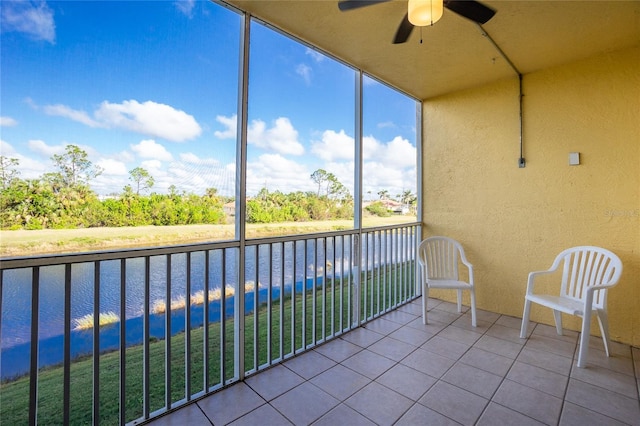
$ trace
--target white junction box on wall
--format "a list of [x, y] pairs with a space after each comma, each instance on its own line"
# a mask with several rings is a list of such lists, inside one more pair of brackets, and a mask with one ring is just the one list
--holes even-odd
[[579, 165], [580, 163], [580, 153], [578, 152], [572, 152], [570, 153], [569, 154], [569, 165]]

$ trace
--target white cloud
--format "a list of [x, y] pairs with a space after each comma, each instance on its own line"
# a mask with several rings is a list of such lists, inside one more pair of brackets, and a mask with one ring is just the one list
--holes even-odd
[[383, 150], [383, 146], [381, 142], [380, 142], [372, 136], [364, 136], [363, 139], [363, 159], [366, 160], [374, 158], [378, 158], [379, 152]]
[[253, 120], [248, 129], [248, 143], [252, 144], [260, 148], [272, 151], [279, 154], [288, 155], [302, 155], [304, 152], [304, 147], [298, 140], [298, 134], [287, 117], [280, 117], [274, 121], [274, 126], [268, 129], [263, 121], [259, 120]]
[[116, 194], [120, 194], [125, 185], [130, 184], [130, 183], [126, 177], [119, 175], [111, 175], [104, 172], [98, 176], [91, 181], [91, 188], [99, 195]]
[[377, 124], [377, 127], [380, 128], [394, 128], [397, 126], [391, 121], [387, 121], [385, 122], [381, 122]]
[[202, 158], [194, 154], [189, 152], [190, 153], [181, 153], [179, 156], [181, 161], [191, 164], [200, 165], [215, 166], [219, 165], [219, 161], [213, 158]]
[[101, 174], [111, 176], [127, 176], [128, 172], [126, 165], [122, 162], [114, 159], [102, 158], [96, 162], [96, 165], [100, 167], [103, 171]]
[[65, 149], [65, 145], [59, 145], [53, 146], [47, 145], [44, 141], [40, 140], [28, 140], [28, 146], [29, 150], [39, 155], [46, 157], [52, 157], [53, 155], [60, 154], [64, 153]]
[[135, 156], [131, 152], [124, 150], [114, 155], [114, 158], [118, 160], [119, 161], [126, 163], [130, 163], [134, 161], [135, 160]]
[[221, 115], [216, 116], [216, 121], [222, 124], [225, 129], [221, 131], [215, 131], [213, 135], [220, 139], [232, 139], [236, 137], [237, 131], [237, 115], [235, 114], [230, 117], [226, 117]]
[[185, 191], [189, 193], [204, 194], [207, 188], [215, 188], [223, 195], [231, 195], [235, 194], [235, 189], [234, 185], [235, 177], [235, 171], [226, 165], [221, 165], [217, 160], [209, 158], [197, 163], [185, 162], [181, 154], [182, 161], [172, 162], [167, 169], [167, 174], [162, 179], [160, 184], [167, 188], [172, 184], [176, 186], [179, 191]]
[[47, 162], [39, 161], [29, 157], [17, 153], [11, 156], [13, 158], [17, 158], [19, 162], [19, 169], [20, 177], [24, 179], [35, 179], [41, 177], [45, 173], [51, 171], [51, 165]]
[[166, 149], [163, 145], [157, 143], [153, 140], [143, 140], [138, 144], [129, 146], [140, 158], [157, 160], [162, 161], [173, 161], [173, 156]]
[[312, 59], [316, 62], [322, 62], [326, 57], [325, 55], [315, 50], [310, 48], [306, 48], [305, 53], [306, 54], [312, 57]]
[[311, 84], [311, 80], [312, 68], [305, 64], [299, 64], [296, 68], [295, 72], [302, 77], [307, 85]]
[[18, 123], [16, 120], [10, 117], [5, 116], [1, 116], [3, 117], [0, 117], [0, 127], [12, 127], [17, 125]]
[[200, 135], [202, 130], [194, 117], [180, 110], [175, 109], [169, 105], [148, 101], [140, 103], [134, 99], [117, 104], [104, 101], [94, 115], [97, 120], [108, 127], [124, 129], [177, 142], [181, 142], [192, 139]]
[[56, 155], [65, 154], [67, 146], [72, 145], [76, 146], [86, 153], [91, 161], [95, 161], [90, 159], [97, 157], [100, 155], [92, 146], [66, 142], [58, 145], [49, 145], [45, 142], [41, 140], [28, 140], [27, 145], [29, 150], [39, 156], [50, 158]]
[[75, 110], [67, 106], [59, 104], [54, 105], [47, 105], [43, 107], [43, 111], [48, 115], [65, 117], [70, 119], [81, 123], [93, 128], [100, 127], [105, 127], [104, 125], [94, 120], [84, 111], [79, 110]]
[[386, 163], [372, 161], [363, 163], [363, 172], [365, 177], [364, 182], [364, 190], [365, 192], [374, 188], [375, 193], [381, 189], [388, 190], [390, 195], [394, 197], [404, 185], [403, 175], [402, 170], [393, 167], [389, 167]]
[[186, 16], [190, 18], [193, 16], [193, 11], [195, 4], [195, 0], [179, 0], [174, 3], [177, 9]]
[[5, 156], [10, 156], [16, 153], [16, 152], [12, 145], [5, 141], [0, 139], [0, 155]]
[[169, 169], [170, 172], [177, 177], [183, 180], [186, 178], [191, 177], [189, 172], [185, 169], [181, 167], [178, 167], [181, 165], [174, 163]]
[[48, 6], [45, 1], [2, 1], [2, 7], [0, 7], [0, 27], [3, 32], [18, 32], [23, 33], [35, 40], [42, 40], [47, 41], [53, 44], [55, 41], [55, 24], [53, 16], [53, 12]]
[[[389, 142], [385, 143], [378, 141], [374, 136], [367, 136], [363, 138], [364, 178], [364, 194], [371, 190], [375, 196], [380, 189], [387, 189], [393, 197], [405, 190], [415, 191], [416, 183], [416, 148], [405, 139], [398, 136]], [[354, 139], [341, 131], [337, 133], [331, 130], [323, 132], [321, 141], [313, 141], [311, 149], [312, 153], [327, 162], [322, 168], [334, 174], [343, 185], [352, 190], [353, 186], [353, 177]]]
[[155, 160], [148, 160], [141, 162], [141, 167], [148, 170], [151, 173], [156, 173], [161, 170], [162, 165], [161, 161], [157, 160], [153, 159]]
[[141, 103], [135, 100], [124, 101], [119, 104], [103, 101], [93, 113], [93, 117], [85, 111], [77, 110], [62, 104], [39, 106], [32, 99], [28, 98], [24, 101], [36, 110], [42, 109], [48, 115], [65, 117], [93, 128], [111, 128], [122, 129], [146, 135], [176, 142], [182, 142], [196, 138], [202, 133], [202, 129], [193, 116], [171, 106], [150, 101]]
[[388, 165], [394, 166], [397, 168], [415, 167], [416, 163], [416, 148], [407, 140], [397, 135], [392, 141], [385, 145], [384, 149], [380, 152], [381, 156], [380, 161]]
[[342, 130], [338, 133], [332, 130], [327, 130], [323, 132], [321, 141], [312, 142], [311, 152], [320, 158], [327, 161], [342, 160], [353, 160], [354, 156], [354, 139]]
[[47, 171], [47, 166], [45, 163], [23, 155], [16, 151], [13, 146], [4, 140], [0, 140], [0, 155], [17, 159], [19, 163], [17, 169], [21, 178], [28, 179], [32, 179], [37, 178]]
[[[377, 199], [377, 192], [383, 189], [389, 191], [389, 195], [395, 197], [408, 189], [415, 194], [416, 188], [416, 168], [410, 168], [400, 169], [381, 162], [373, 162], [365, 162], [363, 166], [364, 180], [363, 191], [366, 197], [371, 197]], [[371, 196], [367, 193], [371, 190]]]
[[354, 180], [354, 163], [352, 160], [347, 162], [330, 162], [325, 165], [325, 170], [330, 173], [333, 173], [340, 183], [342, 183], [349, 191], [353, 196]]
[[271, 191], [279, 190], [286, 193], [299, 190], [304, 191], [314, 191], [315, 185], [310, 178], [311, 172], [303, 165], [295, 161], [290, 160], [278, 154], [264, 154], [259, 157], [258, 161], [247, 163], [247, 193], [250, 195], [255, 195], [265, 186]]

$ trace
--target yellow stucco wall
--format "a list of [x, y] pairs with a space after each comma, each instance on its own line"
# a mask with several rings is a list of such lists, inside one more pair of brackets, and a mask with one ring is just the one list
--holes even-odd
[[[524, 153], [526, 168], [519, 168], [518, 78], [425, 101], [423, 105], [424, 235], [446, 235], [458, 239], [464, 246], [469, 260], [474, 264], [479, 308], [521, 317], [527, 276], [530, 271], [547, 269], [561, 249], [579, 245], [596, 245], [610, 249], [622, 259], [624, 269], [620, 283], [608, 293], [611, 339], [640, 347], [640, 47], [606, 54], [563, 66], [523, 75]], [[534, 306], [531, 320], [554, 324], [550, 310]], [[568, 166], [569, 152], [580, 152], [581, 165]], [[566, 316], [564, 327], [578, 330], [580, 321]], [[433, 291], [434, 296], [453, 301], [453, 294]], [[594, 319], [592, 334], [600, 334]]]

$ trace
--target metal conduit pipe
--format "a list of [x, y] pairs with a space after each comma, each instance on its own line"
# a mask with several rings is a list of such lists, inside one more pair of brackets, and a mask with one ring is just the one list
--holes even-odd
[[488, 39], [517, 75], [519, 80], [519, 133], [520, 155], [518, 161], [518, 165], [521, 169], [525, 167], [526, 163], [523, 153], [523, 77], [521, 73], [509, 58], [482, 26], [483, 25], [477, 24], [480, 30], [482, 35]]

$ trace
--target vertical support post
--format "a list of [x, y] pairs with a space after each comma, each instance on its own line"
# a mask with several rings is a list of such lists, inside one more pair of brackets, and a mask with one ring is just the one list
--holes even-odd
[[352, 248], [351, 252], [353, 257], [352, 269], [353, 277], [352, 299], [353, 309], [351, 322], [355, 328], [360, 322], [361, 278], [361, 252], [360, 247], [361, 243], [362, 223], [362, 174], [363, 164], [362, 157], [363, 143], [362, 139], [363, 127], [363, 73], [361, 69], [356, 73], [355, 96], [355, 109], [354, 178], [354, 226], [357, 231], [352, 240]]
[[[100, 327], [99, 323], [101, 283], [100, 273], [101, 261], [94, 261], [94, 317], [93, 340], [93, 414], [92, 416], [94, 425], [100, 425]], [[96, 317], [99, 320], [96, 322]]]
[[300, 244], [303, 244], [302, 251], [302, 263], [301, 280], [302, 284], [301, 291], [301, 325], [302, 323], [301, 332], [301, 340], [302, 338], [301, 350], [304, 351], [307, 345], [307, 335], [306, 331], [307, 327], [307, 296], [306, 292], [307, 280], [307, 268], [308, 240], [302, 240]]
[[187, 401], [191, 401], [192, 387], [191, 381], [192, 363], [192, 355], [191, 322], [191, 277], [192, 273], [191, 268], [191, 252], [186, 252], [186, 272], [185, 295], [186, 300], [185, 309], [185, 348], [184, 352], [185, 356], [185, 396]]
[[37, 393], [38, 385], [38, 357], [39, 343], [38, 338], [39, 332], [38, 328], [39, 324], [39, 281], [40, 267], [34, 267], [32, 273], [32, 291], [31, 295], [32, 299], [31, 308], [31, 323], [30, 352], [30, 366], [29, 389], [29, 425], [37, 425], [37, 417], [38, 397]]
[[256, 372], [259, 370], [259, 354], [261, 349], [259, 339], [260, 318], [259, 317], [259, 280], [260, 274], [259, 245], [255, 245], [255, 250], [253, 258], [253, 263], [255, 266], [255, 279], [253, 291], [254, 295], [253, 312], [253, 318], [254, 322], [253, 327], [253, 371]]
[[126, 424], [126, 259], [122, 258], [120, 262], [120, 319], [119, 342], [119, 376], [120, 387], [119, 398], [119, 412], [120, 424]]
[[[269, 265], [268, 275], [267, 302], [267, 314], [266, 323], [267, 331], [266, 349], [267, 355], [267, 364], [271, 365], [273, 360], [272, 351], [272, 319], [273, 313], [272, 309], [273, 301], [273, 268], [274, 270], [273, 261], [273, 243], [270, 243], [267, 247], [267, 257]], [[283, 296], [281, 292], [280, 297], [280, 304], [283, 304]]]
[[285, 264], [284, 260], [285, 256], [285, 243], [281, 241], [280, 246], [280, 287], [279, 292], [280, 290], [279, 329], [279, 355], [280, 359], [284, 360], [285, 356], [284, 339], [284, 324], [285, 318], [284, 314], [285, 296]]
[[248, 101], [248, 92], [251, 16], [246, 12], [242, 18], [243, 30], [241, 34], [241, 53], [239, 71], [239, 84], [238, 123], [237, 133], [238, 137], [236, 163], [236, 222], [235, 233], [239, 243], [238, 260], [236, 264], [238, 281], [234, 300], [235, 304], [234, 310], [235, 324], [234, 336], [235, 366], [235, 378], [242, 380], [245, 374], [245, 311], [244, 307], [245, 299], [245, 255], [246, 201], [246, 179], [247, 145]]
[[293, 250], [292, 257], [293, 261], [292, 270], [293, 280], [291, 288], [291, 354], [295, 356], [296, 350], [296, 297], [297, 261], [297, 240], [292, 241]]
[[[150, 282], [151, 278], [150, 265], [150, 256], [145, 256], [144, 259], [145, 263], [144, 282], [144, 289], [143, 324], [143, 393], [142, 397], [143, 409], [143, 419], [147, 420], [150, 416]], [[168, 309], [170, 310], [170, 305]]]
[[[172, 266], [172, 255], [168, 254], [166, 257], [166, 268], [165, 311], [165, 407], [168, 411], [171, 407], [172, 379], [172, 335], [171, 331], [172, 327], [171, 303], [172, 295], [172, 278], [171, 274]], [[186, 331], [184, 335], [188, 334]]]
[[[65, 266], [64, 289], [64, 320], [63, 371], [63, 424], [69, 424], [70, 420], [70, 384], [71, 344], [70, 340], [71, 336], [71, 264], [68, 262]], [[94, 328], [99, 326], [99, 317], [94, 317]]]
[[221, 305], [220, 310], [220, 340], [221, 344], [220, 349], [220, 383], [225, 386], [226, 382], [226, 376], [227, 374], [226, 369], [227, 349], [226, 326], [226, 315], [227, 311], [226, 298], [226, 279], [227, 271], [226, 267], [227, 259], [227, 249], [223, 249], [221, 259], [221, 296], [220, 301]]
[[311, 293], [312, 301], [312, 338], [311, 344], [314, 345], [317, 343], [316, 327], [317, 321], [316, 315], [317, 301], [316, 281], [318, 269], [318, 238], [312, 240], [313, 248], [313, 257], [314, 255], [312, 266], [313, 264], [312, 277], [312, 295]]
[[[210, 384], [209, 366], [210, 361], [209, 340], [209, 306], [210, 308], [209, 294], [210, 282], [209, 273], [210, 251], [206, 250], [204, 253], [204, 275], [203, 291], [204, 295], [203, 316], [203, 357], [204, 361], [203, 374], [203, 389], [206, 394], [209, 390]], [[224, 297], [222, 290], [221, 294], [221, 298]]]
[[424, 143], [423, 124], [424, 115], [423, 114], [422, 102], [416, 102], [416, 137], [417, 159], [417, 194], [418, 198], [417, 211], [417, 220], [420, 224], [417, 229], [417, 232], [414, 239], [413, 250], [413, 254], [415, 289], [415, 296], [421, 295], [421, 290], [419, 270], [417, 266], [418, 247], [422, 239], [422, 232], [421, 225], [423, 221], [423, 203], [424, 197], [423, 190], [424, 168], [423, 155], [424, 151], [423, 147]]
[[361, 308], [360, 304], [361, 286], [361, 272], [360, 268], [361, 262], [361, 244], [360, 233], [355, 233], [351, 239], [352, 243], [351, 252], [352, 259], [351, 260], [353, 281], [351, 295], [352, 314], [351, 319], [351, 324], [355, 329], [360, 323], [360, 314]]

